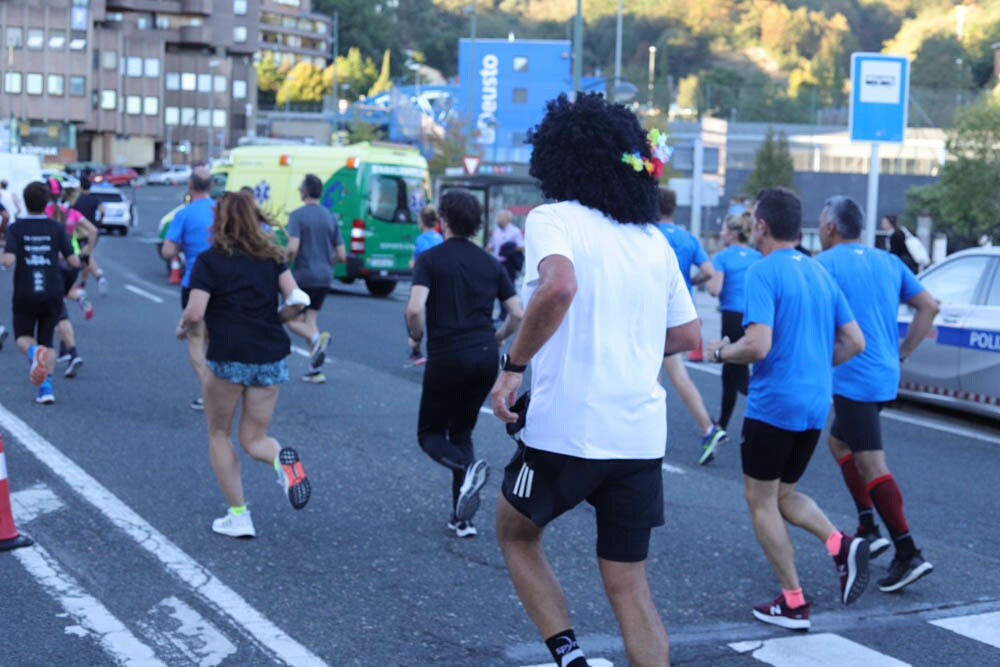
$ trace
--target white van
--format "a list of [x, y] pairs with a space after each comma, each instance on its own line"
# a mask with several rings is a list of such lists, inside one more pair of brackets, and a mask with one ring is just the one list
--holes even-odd
[[40, 159], [38, 155], [19, 153], [8, 153], [0, 152], [0, 179], [8, 181], [8, 190], [17, 195], [18, 200], [23, 202], [23, 191], [26, 185], [35, 181], [43, 181]]

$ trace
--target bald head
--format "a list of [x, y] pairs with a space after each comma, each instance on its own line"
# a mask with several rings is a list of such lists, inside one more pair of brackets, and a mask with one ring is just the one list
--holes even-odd
[[511, 223], [512, 219], [512, 213], [508, 210], [505, 209], [498, 212], [496, 216], [496, 223], [501, 229], [505, 228]]
[[202, 166], [194, 169], [190, 178], [189, 187], [193, 195], [205, 195], [209, 194], [212, 188], [212, 177], [210, 172], [207, 167]]

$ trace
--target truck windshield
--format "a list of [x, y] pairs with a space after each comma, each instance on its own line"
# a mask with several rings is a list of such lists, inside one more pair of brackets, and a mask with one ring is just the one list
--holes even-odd
[[426, 195], [422, 176], [378, 174], [372, 176], [369, 198], [369, 207], [371, 216], [382, 221], [405, 223], [413, 223], [417, 221], [419, 212], [426, 204]]

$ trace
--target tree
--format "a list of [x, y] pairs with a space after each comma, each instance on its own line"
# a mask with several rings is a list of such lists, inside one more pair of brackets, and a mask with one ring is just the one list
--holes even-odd
[[382, 66], [378, 77], [369, 89], [367, 94], [370, 96], [392, 89], [392, 82], [390, 74], [391, 50], [385, 49], [383, 56]]
[[275, 60], [273, 52], [269, 51], [265, 51], [259, 62], [255, 64], [257, 75], [258, 90], [269, 91], [275, 94], [279, 90], [285, 78], [287, 70], [280, 68]]
[[785, 187], [794, 189], [794, 165], [787, 138], [783, 132], [778, 133], [776, 138], [773, 128], [769, 127], [763, 142], [756, 152], [754, 165], [743, 188], [745, 194], [752, 197], [761, 189], [769, 187]]
[[324, 83], [322, 70], [310, 62], [300, 61], [290, 69], [276, 94], [276, 102], [281, 105], [291, 102], [320, 102], [328, 91], [327, 87]]

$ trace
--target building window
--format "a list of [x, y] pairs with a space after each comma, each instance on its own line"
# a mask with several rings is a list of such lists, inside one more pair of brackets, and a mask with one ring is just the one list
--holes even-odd
[[227, 90], [227, 81], [225, 76], [221, 75], [214, 75], [214, 93], [225, 93]]
[[233, 99], [245, 99], [247, 95], [248, 88], [247, 81], [243, 80], [233, 80]]
[[180, 111], [178, 107], [165, 107], [164, 112], [164, 123], [167, 125], [175, 126], [179, 124], [179, 119]]
[[22, 74], [19, 72], [8, 72], [5, 73], [4, 82], [4, 89], [6, 93], [15, 94], [20, 94], [22, 91]]
[[45, 42], [43, 29], [29, 29], [27, 33], [27, 38], [26, 45], [28, 49], [37, 50], [43, 49]]
[[49, 50], [59, 51], [64, 50], [66, 45], [66, 33], [62, 30], [51, 30], [48, 45]]
[[513, 59], [513, 72], [528, 72], [528, 58], [524, 56], [515, 56]]
[[38, 73], [28, 73], [25, 78], [25, 92], [32, 95], [41, 95], [43, 91], [43, 75]]
[[143, 59], [140, 57], [128, 57], [124, 59], [126, 64], [126, 74], [130, 77], [141, 77], [143, 74]]
[[71, 75], [69, 78], [69, 94], [72, 96], [84, 96], [86, 88], [86, 78], [83, 76], [79, 76]]
[[141, 96], [130, 95], [126, 97], [126, 113], [132, 115], [137, 115], [141, 113], [142, 107], [142, 100]]
[[243, 43], [247, 42], [248, 38], [248, 31], [246, 26], [234, 26], [233, 31], [233, 36], [234, 42], [239, 43]]
[[155, 96], [145, 96], [143, 99], [143, 114], [150, 116], [156, 116], [159, 112], [159, 98]]
[[197, 109], [197, 125], [200, 127], [208, 127], [211, 117], [210, 110], [206, 109]]
[[48, 94], [62, 96], [65, 92], [65, 80], [63, 75], [57, 74], [49, 74], [47, 77], [47, 90]]
[[234, 0], [233, 5], [233, 11], [235, 15], [247, 15], [248, 11], [248, 4], [247, 0]]
[[512, 102], [515, 104], [527, 104], [527, 88], [513, 88], [512, 93]]
[[180, 124], [184, 126], [193, 126], [195, 122], [196, 114], [194, 107], [185, 107], [181, 109], [181, 113]]
[[173, 72], [168, 72], [165, 76], [165, 88], [169, 91], [176, 91], [181, 89], [181, 77], [179, 73]]
[[197, 88], [198, 92], [206, 93], [211, 92], [212, 83], [210, 74], [197, 74]]
[[212, 123], [215, 128], [226, 128], [228, 112], [224, 109], [214, 109], [212, 112]]
[[181, 76], [181, 89], [185, 91], [193, 91], [196, 89], [197, 79], [196, 75], [193, 73], [183, 73]]
[[72, 6], [88, 7], [90, 3], [89, 0], [73, 0], [72, 4], [74, 5]]
[[86, 49], [86, 32], [82, 31], [74, 31], [69, 44], [70, 50], [81, 51]]
[[100, 91], [100, 109], [109, 110], [113, 111], [117, 109], [117, 95], [115, 90], [110, 90], [106, 89]]
[[158, 58], [145, 58], [144, 63], [144, 75], [149, 78], [158, 78], [160, 75], [160, 62]]
[[118, 62], [117, 51], [110, 49], [100, 50], [100, 61], [102, 69], [113, 70], [118, 68]]

